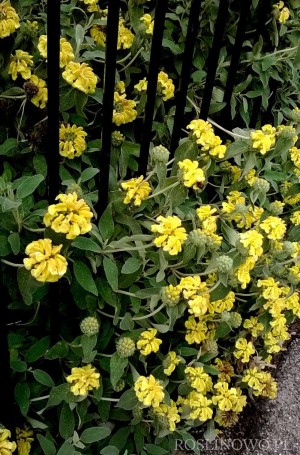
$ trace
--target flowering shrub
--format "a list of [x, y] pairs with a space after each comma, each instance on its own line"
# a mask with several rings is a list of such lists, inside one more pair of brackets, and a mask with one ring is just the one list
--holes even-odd
[[[171, 160], [168, 149], [174, 114], [174, 98], [187, 21], [186, 2], [170, 1], [156, 101], [155, 132], [146, 175], [136, 175], [140, 126], [145, 106], [149, 52], [153, 28], [154, 9], [151, 0], [124, 1], [119, 26], [117, 77], [115, 85], [109, 203], [100, 219], [95, 210], [98, 194], [99, 111], [102, 105], [107, 9], [95, 0], [73, 0], [62, 3], [60, 160], [61, 191], [54, 204], [46, 201], [47, 61], [44, 2], [24, 0], [14, 3], [0, 2], [0, 39], [5, 41], [8, 55], [3, 54], [0, 103], [0, 153], [3, 158], [0, 179], [0, 252], [3, 281], [9, 295], [9, 308], [12, 319], [9, 336], [12, 380], [16, 400], [24, 426], [0, 430], [0, 455], [57, 454], [170, 454], [177, 439], [193, 441], [190, 431], [199, 426], [208, 440], [235, 423], [250, 397], [275, 398], [277, 387], [271, 373], [272, 358], [289, 338], [288, 324], [300, 315], [299, 288], [300, 276], [300, 141], [300, 114], [294, 89], [299, 76], [296, 67], [289, 81], [284, 76], [295, 53], [299, 4], [278, 2], [268, 16], [274, 27], [268, 37], [282, 57], [261, 53], [261, 39], [242, 66], [251, 64], [254, 74], [239, 84], [232, 103], [232, 116], [239, 119], [243, 128], [226, 131], [215, 122], [199, 119], [198, 104], [202, 91], [204, 59], [211, 42], [210, 26], [215, 19], [216, 2], [206, 2], [201, 25], [208, 40], [199, 40], [188, 98], [194, 111], [186, 126], [186, 134]], [[264, 110], [269, 110], [268, 77], [285, 80], [285, 89], [275, 94], [274, 104], [283, 102], [272, 124], [257, 123], [257, 129], [248, 129], [255, 91], [262, 97]], [[211, 112], [224, 108], [221, 97], [230, 56], [223, 50]], [[233, 11], [227, 37], [235, 30], [237, 12]]]

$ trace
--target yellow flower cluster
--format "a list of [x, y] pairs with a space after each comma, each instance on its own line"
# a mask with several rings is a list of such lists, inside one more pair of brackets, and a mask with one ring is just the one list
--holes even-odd
[[209, 313], [213, 314], [214, 313], [222, 313], [225, 311], [229, 311], [233, 308], [235, 300], [235, 295], [233, 291], [230, 291], [227, 295], [227, 296], [220, 300], [213, 301], [208, 303], [208, 307]]
[[125, 22], [123, 18], [121, 18], [119, 22], [118, 39], [118, 45], [117, 43], [118, 50], [123, 49], [129, 49], [132, 45], [134, 39], [134, 35], [133, 34], [124, 24]]
[[138, 399], [143, 405], [148, 407], [151, 406], [155, 408], [159, 407], [163, 400], [165, 395], [163, 390], [163, 386], [161, 385], [160, 381], [156, 380], [152, 374], [147, 377], [141, 375], [136, 381], [134, 385], [134, 390]]
[[17, 443], [18, 455], [30, 455], [31, 448], [31, 444], [34, 440], [34, 433], [32, 429], [30, 429], [26, 424], [24, 428], [16, 428], [16, 437]]
[[37, 281], [44, 282], [56, 282], [67, 272], [67, 261], [65, 257], [59, 254], [63, 245], [54, 246], [51, 239], [45, 239], [36, 240], [27, 245], [25, 252], [29, 257], [23, 260], [26, 269], [31, 270], [31, 274]]
[[100, 25], [93, 25], [90, 30], [90, 34], [91, 38], [95, 41], [95, 43], [101, 47], [105, 47], [106, 45], [106, 36], [105, 27], [104, 27]]
[[121, 187], [126, 193], [124, 200], [123, 199], [124, 204], [128, 204], [133, 201], [135, 206], [140, 206], [143, 200], [147, 198], [151, 192], [151, 188], [149, 182], [145, 181], [143, 175], [137, 178], [133, 178], [127, 181], [121, 183]]
[[[158, 75], [157, 95], [162, 97], [165, 102], [174, 96], [175, 87], [172, 80], [168, 76], [166, 72], [160, 71]], [[134, 87], [138, 92], [146, 91], [148, 86], [148, 81], [144, 78], [138, 82]]]
[[71, 392], [76, 396], [84, 396], [88, 394], [88, 392], [94, 389], [98, 389], [100, 386], [99, 377], [100, 379], [100, 373], [90, 364], [83, 367], [75, 367], [71, 369], [71, 374], [66, 377], [66, 381], [71, 384], [72, 384], [71, 388]]
[[93, 216], [91, 210], [87, 204], [83, 199], [78, 199], [78, 195], [75, 193], [61, 194], [56, 197], [56, 200], [59, 200], [59, 203], [50, 205], [47, 212], [44, 217], [44, 224], [48, 227], [50, 226], [56, 232], [66, 234], [66, 238], [72, 240], [80, 235], [84, 235], [92, 229], [91, 219]]
[[[60, 38], [60, 68], [64, 68], [69, 62], [73, 61], [75, 57], [73, 49], [70, 43], [64, 38]], [[40, 35], [37, 47], [42, 57], [46, 59], [47, 57], [47, 35]]]
[[179, 423], [181, 419], [180, 418], [176, 404], [173, 400], [170, 400], [170, 404], [168, 405], [164, 403], [162, 403], [157, 407], [153, 408], [154, 415], [158, 416], [162, 420], [163, 424], [166, 419], [167, 424], [167, 428], [173, 433], [176, 429], [176, 423]]
[[250, 133], [250, 134], [252, 141], [252, 146], [254, 149], [258, 149], [261, 154], [264, 155], [273, 147], [274, 147], [276, 140], [276, 128], [275, 128], [271, 125], [267, 124], [262, 127], [261, 130], [257, 130], [253, 132]]
[[31, 69], [33, 66], [33, 57], [27, 52], [17, 49], [14, 55], [11, 55], [8, 72], [12, 76], [12, 80], [16, 80], [19, 74], [24, 80], [30, 79], [31, 75]]
[[207, 313], [210, 299], [209, 290], [205, 282], [202, 282], [200, 277], [195, 275], [196, 276], [191, 276], [182, 278], [177, 288], [181, 290], [184, 299], [187, 300], [188, 306], [189, 307], [188, 312], [192, 314], [197, 317], [199, 317]]
[[204, 371], [203, 367], [186, 367], [185, 370], [185, 374], [188, 382], [190, 386], [198, 392], [204, 395], [205, 395], [212, 390], [212, 386], [213, 386], [211, 377]]
[[263, 237], [260, 233], [255, 230], [248, 230], [247, 232], [243, 233], [240, 234], [240, 242], [248, 251], [248, 255], [254, 259], [256, 261], [263, 253], [263, 247], [262, 249], [263, 241]]
[[85, 138], [87, 134], [81, 126], [66, 124], [61, 124], [59, 132], [59, 151], [60, 155], [69, 159], [73, 159], [82, 155], [86, 148], [86, 143]]
[[16, 31], [20, 26], [20, 20], [18, 15], [16, 11], [11, 5], [9, 1], [3, 1], [0, 5], [0, 39], [7, 37]]
[[[188, 414], [185, 418], [193, 420], [198, 419], [202, 422], [207, 422], [205, 421], [212, 419], [213, 411], [211, 407], [212, 403], [212, 400], [207, 398], [202, 394], [194, 390], [187, 395], [186, 399], [179, 400], [179, 404], [183, 404], [188, 410]], [[185, 411], [184, 407], [182, 411]]]
[[282, 0], [279, 1], [279, 2], [274, 5], [273, 6], [274, 10], [274, 14], [278, 21], [283, 24], [288, 20], [290, 16], [290, 12], [288, 8], [287, 8]]
[[196, 142], [201, 148], [202, 152], [207, 152], [212, 157], [216, 158], [223, 159], [225, 155], [227, 147], [223, 145], [220, 137], [214, 134], [212, 125], [208, 122], [200, 119], [195, 119], [186, 127], [192, 131], [192, 135]]
[[219, 372], [218, 378], [220, 382], [227, 382], [229, 383], [234, 375], [234, 369], [230, 362], [225, 360], [222, 360], [216, 357], [215, 362], [216, 368], [218, 369], [220, 373]]
[[64, 70], [62, 76], [71, 86], [87, 94], [92, 94], [96, 91], [97, 78], [92, 69], [88, 64], [84, 63], [80, 63], [71, 61], [66, 65]]
[[279, 240], [283, 238], [285, 234], [286, 230], [286, 225], [284, 221], [278, 217], [270, 216], [269, 216], [261, 223], [260, 224], [260, 228], [266, 233], [268, 238], [272, 240]]
[[149, 328], [141, 333], [139, 338], [137, 342], [137, 347], [144, 356], [146, 356], [152, 353], [159, 351], [160, 344], [162, 343], [162, 340], [156, 338], [157, 332], [157, 330], [153, 328]]
[[261, 333], [264, 329], [264, 325], [261, 323], [257, 317], [256, 317], [253, 316], [248, 319], [245, 319], [243, 326], [244, 328], [248, 329], [251, 334], [254, 338], [257, 338]]
[[165, 375], [170, 376], [175, 370], [177, 365], [181, 362], [181, 358], [177, 356], [177, 355], [175, 351], [170, 351], [167, 355], [165, 359], [163, 361], [164, 371], [163, 369]]
[[212, 399], [213, 404], [217, 405], [221, 411], [228, 411], [241, 412], [246, 404], [246, 396], [242, 394], [241, 389], [233, 387], [230, 388], [227, 382], [220, 381], [214, 385], [214, 395]]
[[159, 235], [154, 239], [154, 243], [158, 248], [162, 247], [164, 251], [168, 252], [171, 255], [177, 255], [182, 249], [182, 245], [187, 238], [187, 235], [184, 227], [181, 226], [181, 220], [176, 216], [170, 216], [166, 217], [160, 216], [156, 220], [159, 224], [151, 226], [151, 231]]
[[0, 454], [3, 455], [10, 455], [16, 450], [17, 446], [15, 442], [11, 442], [9, 439], [11, 438], [11, 433], [8, 429], [2, 428], [0, 428]]
[[265, 372], [261, 371], [254, 367], [244, 371], [242, 381], [246, 383], [252, 389], [255, 396], [260, 396], [267, 397], [270, 399], [274, 399], [277, 395], [277, 384], [276, 382], [269, 372]]
[[148, 35], [153, 35], [154, 25], [154, 21], [151, 16], [150, 14], [144, 14], [140, 19], [140, 20], [145, 28], [145, 33]]
[[200, 320], [197, 321], [194, 316], [190, 316], [186, 322], [185, 321], [185, 326], [187, 330], [186, 332], [185, 339], [189, 345], [194, 343], [199, 344], [203, 342], [207, 337], [208, 328], [206, 323], [204, 321]]
[[137, 112], [135, 108], [137, 103], [133, 100], [129, 100], [126, 98], [126, 94], [120, 94], [116, 91], [114, 94], [114, 102], [113, 117], [113, 121], [118, 127], [119, 125], [129, 123], [135, 120], [137, 116]]
[[239, 359], [244, 363], [248, 363], [250, 359], [250, 356], [255, 353], [255, 350], [252, 342], [251, 341], [247, 342], [248, 341], [244, 338], [238, 338], [235, 344], [235, 345], [236, 350], [234, 352], [234, 356], [238, 359]]
[[179, 161], [178, 164], [180, 170], [179, 175], [183, 182], [184, 186], [191, 188], [191, 186], [194, 190], [198, 190], [203, 187], [203, 183], [205, 182], [205, 175], [203, 170], [199, 167], [199, 163], [196, 161], [192, 161], [188, 159], [184, 159], [183, 161]]
[[48, 100], [48, 91], [45, 80], [39, 78], [35, 75], [31, 75], [30, 79], [25, 83], [25, 87], [28, 83], [33, 94], [34, 95], [30, 96], [30, 101], [37, 107], [41, 108], [41, 109], [45, 108]]

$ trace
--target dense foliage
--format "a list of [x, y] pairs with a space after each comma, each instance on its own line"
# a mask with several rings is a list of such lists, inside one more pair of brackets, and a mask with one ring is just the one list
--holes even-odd
[[15, 429], [0, 429], [0, 455], [17, 452], [21, 455], [105, 454], [109, 455], [170, 454], [177, 440], [185, 440], [194, 449], [193, 428], [201, 427], [207, 440], [215, 437], [222, 428], [235, 424], [248, 399], [258, 396], [274, 399], [278, 387], [271, 374], [272, 359], [289, 338], [288, 325], [300, 312], [298, 289], [300, 278], [300, 179], [299, 43], [299, 7], [297, 0], [271, 6], [261, 34], [258, 1], [253, 1], [251, 26], [248, 30], [231, 108], [233, 121], [241, 127], [230, 131], [217, 125], [225, 105], [222, 101], [239, 10], [232, 1], [210, 113], [217, 115], [209, 123], [198, 118], [218, 1], [203, 1], [201, 24], [188, 98], [185, 135], [172, 160], [168, 151], [175, 107], [174, 94], [178, 85], [190, 1], [170, 1], [159, 76], [153, 142], [146, 176], [136, 176], [140, 133], [146, 98], [147, 76], [154, 12], [152, 0], [123, 1], [119, 27], [117, 74], [113, 120], [115, 125], [110, 174], [109, 204], [101, 218], [97, 217], [99, 132], [101, 126], [107, 9], [95, 0], [74, 0], [62, 2], [61, 75], [60, 169], [61, 191], [54, 204], [46, 199], [47, 69], [46, 3], [29, 0], [5, 1], [0, 3], [1, 72], [0, 77], [0, 144], [1, 166], [0, 189], [0, 255], [4, 286], [9, 296], [9, 343], [14, 394], [19, 414]]

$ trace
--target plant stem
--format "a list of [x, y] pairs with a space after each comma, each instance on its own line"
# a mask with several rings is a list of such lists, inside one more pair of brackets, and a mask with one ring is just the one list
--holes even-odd
[[10, 265], [10, 266], [19, 268], [20, 267], [24, 267], [24, 264], [19, 264], [13, 263], [4, 259], [1, 259], [1, 262], [5, 264]]
[[158, 191], [159, 192], [154, 193], [146, 198], [145, 200], [148, 200], [161, 194], [164, 193], [169, 190], [179, 185], [181, 183], [177, 181], [178, 182], [176, 182], [169, 186]]

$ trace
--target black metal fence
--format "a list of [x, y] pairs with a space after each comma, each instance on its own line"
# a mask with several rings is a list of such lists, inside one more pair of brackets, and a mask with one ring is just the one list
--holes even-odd
[[[60, 108], [59, 78], [60, 74], [59, 59], [61, 29], [60, 24], [60, 0], [47, 0], [48, 65], [48, 141], [47, 156], [48, 172], [47, 185], [49, 202], [53, 202], [59, 191], [60, 186], [59, 171], [59, 142]], [[109, 0], [108, 5], [106, 54], [103, 105], [102, 132], [99, 125], [99, 135], [102, 139], [102, 146], [99, 152], [99, 199], [97, 209], [99, 217], [108, 205], [109, 171], [112, 142], [114, 97], [119, 15], [122, 0]], [[168, 0], [157, 0], [148, 76], [147, 100], [144, 115], [138, 172], [145, 175], [147, 167], [152, 131], [157, 83], [164, 30], [165, 19], [168, 8]], [[191, 0], [188, 27], [182, 62], [182, 66], [178, 89], [176, 93], [176, 110], [173, 131], [171, 139], [171, 155], [175, 151], [180, 141], [182, 128], [184, 124], [186, 100], [192, 69], [192, 65], [196, 41], [201, 29], [200, 17], [201, 13], [201, 0]], [[228, 14], [228, 6], [232, 0], [220, 0], [212, 45], [206, 64], [207, 75], [200, 113], [201, 119], [206, 119], [209, 112], [216, 75]], [[0, 307], [0, 350], [1, 420], [8, 426], [12, 426], [14, 418], [11, 411], [12, 391], [10, 383], [8, 347], [7, 342], [7, 308], [4, 301]], [[225, 107], [221, 114], [224, 124], [228, 125], [230, 117], [230, 104], [234, 88], [236, 75], [238, 69], [246, 25], [250, 14], [251, 0], [234, 0], [240, 9], [236, 37], [233, 45], [232, 54], [224, 96]], [[268, 0], [260, 0], [257, 8], [261, 11], [259, 24], [263, 26], [272, 3]], [[0, 282], [2, 298], [6, 295], [2, 276]], [[58, 313], [53, 305], [53, 320], [55, 325], [55, 317]]]

